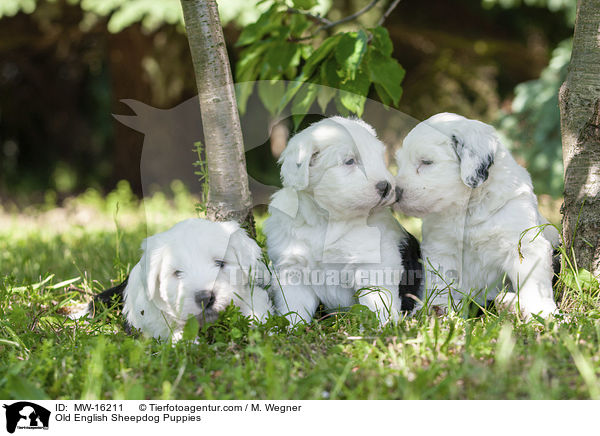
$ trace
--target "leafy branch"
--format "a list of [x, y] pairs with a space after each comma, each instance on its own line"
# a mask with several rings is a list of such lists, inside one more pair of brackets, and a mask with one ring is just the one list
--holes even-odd
[[296, 41], [311, 39], [317, 36], [320, 32], [328, 30], [334, 27], [348, 22], [353, 21], [373, 8], [380, 0], [372, 0], [370, 3], [360, 10], [355, 13], [341, 19], [333, 22], [322, 17], [318, 15], [313, 15], [305, 11], [302, 11], [291, 8], [288, 8], [288, 12], [296, 13], [300, 13], [316, 21], [321, 23], [322, 25], [309, 35], [296, 39]]
[[[316, 5], [316, 0], [295, 0], [293, 9], [280, 0], [274, 0], [270, 8], [262, 14], [256, 22], [246, 27], [239, 37], [237, 45], [243, 47], [236, 70], [236, 79], [239, 85], [238, 100], [240, 111], [245, 112], [247, 101], [254, 88], [254, 82], [258, 81], [258, 94], [266, 108], [275, 116], [290, 104], [297, 125], [315, 102], [325, 111], [329, 103], [333, 102], [338, 112], [347, 115], [351, 113], [361, 116], [369, 92], [372, 86], [382, 102], [389, 106], [396, 106], [402, 94], [401, 85], [405, 72], [397, 60], [392, 57], [393, 47], [387, 30], [379, 24], [373, 28], [359, 28], [359, 30], [335, 33], [325, 38], [316, 47], [317, 35], [341, 24], [355, 20], [373, 8], [381, 0], [374, 0], [358, 11], [337, 21], [332, 21], [310, 10]], [[383, 23], [400, 1], [393, 0], [380, 18], [378, 23]]]
[[286, 12], [289, 14], [298, 14], [303, 15], [313, 21], [321, 24], [324, 26], [333, 24], [332, 23], [332, 22], [319, 14], [314, 14], [308, 11], [298, 9], [289, 7], [288, 8]]

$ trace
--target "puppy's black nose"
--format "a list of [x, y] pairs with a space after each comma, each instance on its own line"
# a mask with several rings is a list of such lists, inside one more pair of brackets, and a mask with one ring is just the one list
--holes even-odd
[[395, 191], [395, 201], [398, 202], [399, 202], [402, 196], [403, 192], [403, 191], [400, 187], [396, 186]]
[[375, 186], [377, 191], [382, 198], [388, 197], [387, 196], [392, 188], [391, 184], [389, 182], [385, 181], [380, 181]]
[[197, 291], [194, 296], [195, 303], [203, 309], [207, 309], [211, 307], [215, 302], [215, 296], [213, 292], [209, 291]]

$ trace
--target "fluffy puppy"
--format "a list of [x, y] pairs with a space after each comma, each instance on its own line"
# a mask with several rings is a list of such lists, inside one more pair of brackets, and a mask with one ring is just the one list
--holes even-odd
[[[316, 123], [292, 137], [280, 158], [283, 189], [273, 195], [269, 208], [270, 215], [264, 225], [269, 255], [275, 270], [271, 289], [276, 309], [293, 323], [311, 320], [319, 303], [330, 309], [346, 308], [358, 302], [375, 312], [381, 323], [398, 319], [402, 307], [400, 294], [416, 293], [419, 286], [418, 242], [396, 222], [389, 207], [395, 200], [394, 181], [384, 162], [384, 146], [377, 138], [373, 128], [361, 120], [332, 117]], [[407, 297], [405, 308], [409, 309], [411, 300]]]
[[267, 292], [253, 280], [260, 282], [268, 273], [261, 261], [261, 249], [235, 222], [213, 222], [202, 219], [194, 218], [180, 222], [167, 231], [149, 237], [142, 242], [143, 255], [140, 261], [134, 266], [125, 282], [100, 294], [97, 299], [106, 300], [116, 293], [123, 292], [123, 313], [129, 325], [149, 336], [176, 341], [180, 339], [187, 320], [193, 315], [201, 324], [215, 321], [219, 314], [232, 302], [240, 309], [241, 313], [260, 322], [273, 310]]
[[434, 305], [448, 306], [449, 295], [457, 301], [467, 294], [477, 294], [476, 299], [482, 303], [497, 296], [503, 288], [503, 276], [507, 275], [513, 292], [501, 295], [496, 301], [515, 310], [517, 303], [524, 317], [535, 313], [546, 317], [556, 311], [552, 287], [552, 246], [558, 244], [558, 232], [551, 226], [545, 226], [540, 234], [535, 237], [540, 229], [533, 229], [523, 236], [525, 230], [548, 223], [538, 212], [537, 201], [528, 172], [519, 166], [498, 138], [492, 126], [451, 113], [440, 113], [419, 124], [408, 134], [396, 155], [398, 170], [396, 182], [401, 194], [396, 206], [404, 213], [423, 218], [423, 239], [421, 248], [426, 268], [427, 297]]

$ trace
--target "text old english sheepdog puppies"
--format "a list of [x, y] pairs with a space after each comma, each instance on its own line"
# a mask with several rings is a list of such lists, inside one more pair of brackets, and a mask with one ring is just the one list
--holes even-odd
[[[496, 301], [501, 307], [519, 308], [526, 318], [535, 313], [546, 317], [556, 311], [552, 287], [552, 250], [558, 243], [558, 232], [551, 226], [545, 226], [542, 233], [535, 237], [540, 228], [531, 230], [521, 239], [522, 234], [526, 229], [548, 223], [538, 212], [536, 198], [528, 172], [517, 163], [499, 140], [492, 126], [451, 113], [440, 113], [419, 124], [408, 134], [396, 155], [398, 170], [396, 181], [400, 194], [397, 206], [403, 213], [423, 218], [422, 254], [425, 265], [426, 299], [438, 306], [447, 307], [450, 296], [456, 301], [469, 294], [482, 304], [497, 296]], [[500, 295], [504, 274], [509, 278], [513, 292]]]
[[394, 181], [384, 162], [384, 146], [377, 138], [373, 128], [361, 120], [332, 117], [315, 123], [291, 138], [280, 159], [283, 188], [274, 195], [269, 206], [270, 215], [264, 225], [269, 255], [274, 267], [271, 291], [277, 311], [287, 317], [292, 324], [311, 320], [320, 302], [328, 309], [347, 308], [358, 302], [376, 313], [382, 325], [388, 320], [397, 320], [402, 309], [411, 309], [413, 300], [408, 297], [401, 300], [401, 294], [416, 294], [419, 288], [420, 271], [418, 242], [397, 223], [389, 207], [395, 200]]
[[232, 302], [239, 308], [242, 314], [259, 321], [264, 319], [273, 310], [267, 292], [253, 280], [260, 282], [268, 273], [261, 260], [261, 249], [236, 222], [213, 222], [195, 217], [181, 222], [164, 232], [149, 237], [142, 242], [143, 255], [140, 261], [133, 267], [128, 278], [124, 283], [97, 296], [100, 300], [106, 300], [115, 293], [123, 292], [123, 313], [129, 325], [149, 336], [176, 341], [180, 339], [187, 320], [193, 315], [201, 324], [215, 321], [220, 313]]

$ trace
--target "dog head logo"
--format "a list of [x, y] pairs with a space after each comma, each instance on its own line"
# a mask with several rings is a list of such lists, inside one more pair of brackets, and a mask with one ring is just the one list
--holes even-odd
[[[140, 163], [141, 182], [144, 196], [152, 194], [158, 188], [168, 187], [173, 180], [181, 180], [193, 194], [203, 191], [198, 181], [198, 169], [192, 164], [198, 157], [195, 148], [196, 143], [205, 142], [198, 97], [193, 97], [170, 109], [158, 109], [138, 101], [125, 99], [121, 102], [129, 107], [136, 115], [123, 115], [113, 114], [114, 118], [125, 126], [144, 134], [144, 139]], [[258, 128], [243, 124], [245, 151], [249, 152], [268, 143], [270, 135], [268, 129]], [[249, 188], [252, 194], [253, 206], [268, 204], [270, 196], [276, 191], [278, 187], [265, 184], [255, 179], [249, 173]], [[263, 125], [255, 120], [252, 120], [255, 125]], [[206, 160], [203, 153], [202, 159]]]
[[4, 405], [6, 416], [6, 428], [9, 433], [14, 433], [17, 428], [22, 429], [48, 429], [51, 412], [43, 407], [31, 402], [22, 401], [8, 405]]

